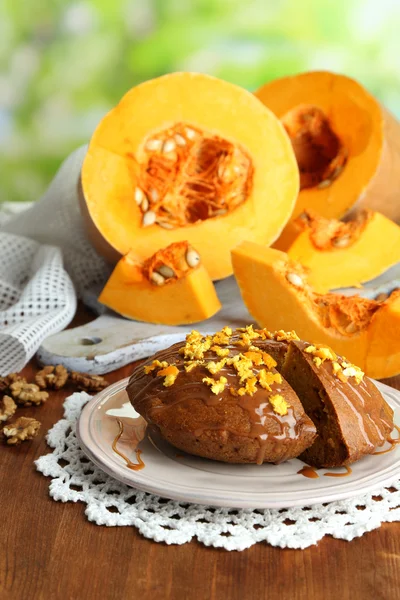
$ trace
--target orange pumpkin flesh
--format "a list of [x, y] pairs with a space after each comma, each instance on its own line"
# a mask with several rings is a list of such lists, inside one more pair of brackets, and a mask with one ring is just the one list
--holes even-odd
[[297, 234], [292, 222], [306, 209], [311, 209], [328, 218], [339, 218], [356, 208], [369, 207], [396, 221], [400, 220], [400, 204], [397, 199], [400, 186], [400, 123], [385, 109], [357, 82], [345, 76], [326, 72], [310, 72], [275, 80], [262, 86], [255, 94], [283, 122], [291, 138], [300, 170], [301, 188], [292, 219], [275, 246], [286, 250]]
[[384, 378], [393, 376], [400, 372], [400, 290], [392, 293], [387, 300], [382, 303], [382, 307], [376, 313], [371, 323], [371, 329], [365, 367], [366, 371], [371, 377], [378, 378]]
[[91, 140], [81, 173], [83, 195], [87, 210], [84, 217], [92, 229], [91, 238], [98, 250], [113, 262], [115, 258], [104, 247], [104, 239], [120, 256], [132, 251], [139, 261], [171, 243], [187, 240], [200, 252], [204, 265], [213, 280], [225, 277], [232, 273], [229, 249], [245, 238], [269, 245], [278, 237], [290, 216], [298, 193], [299, 179], [297, 165], [291, 145], [282, 125], [270, 111], [250, 93], [234, 85], [202, 74], [175, 73], [142, 84], [129, 91], [120, 102], [100, 123]]
[[198, 262], [199, 256], [195, 250], [191, 248], [187, 242], [179, 242], [159, 251], [144, 263], [140, 263], [134, 253], [129, 253], [119, 261], [99, 297], [100, 302], [122, 315], [135, 320], [168, 325], [182, 325], [204, 320], [210, 317], [220, 310], [221, 306], [210, 278], [203, 265], [189, 266]]
[[400, 292], [393, 293], [387, 300], [380, 302], [365, 299], [358, 296], [345, 296], [338, 294], [316, 294], [307, 282], [307, 274], [300, 264], [290, 260], [286, 253], [249, 242], [244, 242], [232, 251], [232, 259], [234, 271], [244, 301], [250, 313], [261, 326], [273, 330], [281, 329], [288, 330], [295, 329], [301, 338], [319, 343], [326, 344], [355, 364], [359, 366], [371, 377], [381, 378], [393, 376], [400, 372]]
[[398, 262], [400, 245], [400, 227], [379, 213], [367, 209], [354, 214], [354, 218], [345, 222], [332, 219], [327, 219], [320, 217], [311, 211], [306, 211], [298, 217], [296, 222], [305, 229], [295, 240], [288, 250], [288, 254], [291, 259], [297, 260], [304, 266], [310, 269], [308, 281], [315, 291], [323, 293], [336, 288], [357, 286], [378, 276]]

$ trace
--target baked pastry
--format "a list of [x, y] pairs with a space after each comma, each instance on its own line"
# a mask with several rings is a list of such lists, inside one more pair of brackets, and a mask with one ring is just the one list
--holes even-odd
[[388, 439], [393, 428], [393, 411], [371, 380], [358, 368], [335, 354], [330, 348], [320, 345], [311, 345], [302, 341], [291, 341], [281, 369], [282, 375], [294, 388], [306, 412], [316, 426], [318, 435], [313, 444], [298, 457], [310, 465], [318, 467], [334, 467], [353, 463], [366, 454], [371, 454]]
[[[136, 411], [140, 413], [150, 425], [158, 429], [163, 438], [181, 450], [204, 457], [231, 463], [256, 463], [269, 462], [278, 463], [299, 455], [312, 443], [316, 435], [316, 428], [306, 414], [296, 394], [275, 368], [277, 363], [268, 351], [252, 345], [254, 340], [260, 336], [250, 327], [234, 333], [227, 327], [215, 335], [203, 337], [198, 332], [192, 332], [186, 340], [158, 353], [134, 371], [127, 387], [129, 397]], [[272, 349], [278, 358], [285, 346], [277, 341]]]
[[296, 334], [280, 331], [273, 334], [264, 329], [254, 330], [251, 326], [233, 331], [227, 327], [212, 336], [203, 336], [194, 330], [185, 340], [159, 353], [134, 370], [126, 389], [134, 409], [172, 445], [189, 453], [220, 461], [235, 463], [278, 463], [297, 456], [316, 467], [332, 467], [351, 463], [383, 444], [393, 428], [393, 412], [375, 386], [358, 368], [339, 357], [329, 348], [300, 341]]

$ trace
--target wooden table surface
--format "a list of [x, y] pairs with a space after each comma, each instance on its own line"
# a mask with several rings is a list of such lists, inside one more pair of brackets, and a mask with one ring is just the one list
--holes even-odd
[[[48, 495], [49, 480], [34, 469], [33, 461], [49, 451], [44, 438], [46, 432], [63, 414], [63, 400], [72, 390], [67, 388], [51, 395], [46, 405], [26, 409], [18, 413], [35, 416], [43, 423], [39, 437], [16, 447], [2, 446], [0, 453], [1, 486], [0, 491], [0, 599], [20, 600], [55, 599], [79, 599], [191, 600], [222, 599], [226, 600], [281, 599], [379, 599], [400, 599], [400, 523], [387, 524], [350, 542], [325, 537], [318, 545], [304, 550], [277, 549], [262, 542], [242, 552], [233, 552], [205, 547], [195, 541], [181, 546], [169, 546], [145, 539], [132, 527], [103, 527], [87, 522], [82, 504], [54, 502]], [[110, 374], [107, 379], [114, 382], [130, 374], [133, 366], [129, 365]], [[32, 360], [23, 373], [30, 379], [38, 367]], [[74, 325], [89, 319], [89, 315], [81, 309]], [[400, 376], [385, 382], [400, 390]]]

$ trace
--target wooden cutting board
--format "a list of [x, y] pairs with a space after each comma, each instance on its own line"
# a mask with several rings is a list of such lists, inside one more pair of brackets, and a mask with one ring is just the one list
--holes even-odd
[[132, 321], [123, 318], [111, 312], [107, 312], [88, 324], [76, 328], [65, 330], [46, 339], [38, 351], [37, 358], [41, 364], [62, 364], [68, 369], [95, 374], [103, 374], [119, 368], [131, 362], [148, 356], [184, 338], [187, 333], [194, 329], [204, 332], [213, 332], [227, 325], [238, 327], [249, 324], [252, 320], [242, 301], [238, 287], [233, 276], [216, 284], [216, 288], [223, 308], [217, 315], [203, 322], [188, 326], [173, 327]]

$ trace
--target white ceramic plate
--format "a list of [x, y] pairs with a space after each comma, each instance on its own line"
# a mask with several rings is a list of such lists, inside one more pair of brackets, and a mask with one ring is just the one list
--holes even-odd
[[[295, 506], [303, 506], [342, 499], [379, 489], [400, 477], [400, 444], [391, 452], [385, 454], [365, 457], [353, 465], [351, 475], [341, 478], [323, 476], [328, 470], [318, 470], [319, 478], [309, 479], [297, 473], [304, 465], [298, 458], [279, 465], [232, 465], [191, 456], [176, 449], [158, 437], [146, 435], [140, 443], [145, 468], [135, 472], [127, 467], [124, 460], [113, 451], [112, 444], [119, 431], [117, 417], [121, 418], [126, 427], [126, 431], [118, 443], [118, 449], [136, 463], [135, 453], [128, 438], [132, 433], [131, 422], [135, 427], [138, 421], [129, 421], [139, 416], [130, 405], [125, 389], [128, 378], [110, 386], [91, 400], [84, 408], [77, 426], [78, 439], [82, 449], [92, 461], [108, 474], [132, 487], [171, 499], [193, 503], [236, 508], [285, 508]], [[375, 382], [395, 412], [395, 423], [400, 425], [400, 392], [382, 383]], [[340, 468], [329, 470], [340, 472], [345, 470]]]

